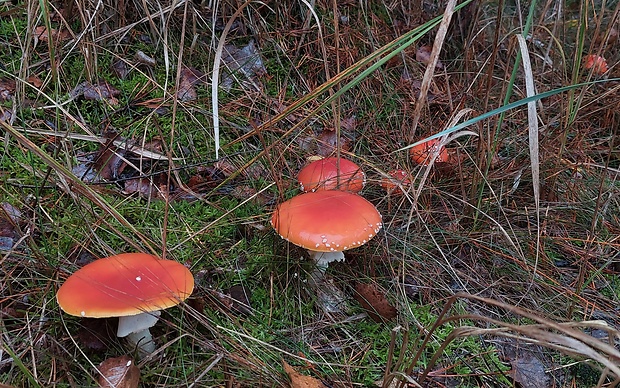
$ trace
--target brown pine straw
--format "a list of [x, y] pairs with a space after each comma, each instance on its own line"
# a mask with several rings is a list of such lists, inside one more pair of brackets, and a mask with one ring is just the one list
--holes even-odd
[[[408, 331], [404, 332], [398, 360], [394, 362], [394, 356], [396, 335], [400, 328], [393, 329], [391, 341], [386, 372], [382, 387], [404, 387], [406, 383], [421, 387], [424, 382], [447, 347], [453, 340], [464, 337], [489, 335], [513, 339], [555, 350], [565, 355], [586, 361], [601, 370], [601, 376], [597, 386], [601, 386], [608, 377], [614, 379], [608, 386], [617, 386], [620, 382], [620, 353], [614, 346], [614, 339], [620, 337], [620, 332], [602, 320], [556, 322], [525, 309], [492, 299], [465, 293], [458, 293], [451, 297], [447, 302], [434, 325], [429, 329], [404, 371], [400, 369], [406, 361], [403, 356], [406, 352], [409, 338]], [[477, 314], [461, 314], [452, 316], [448, 314], [455, 302], [463, 299], [478, 302], [503, 309], [515, 315], [537, 322], [536, 324], [520, 325], [505, 322]], [[461, 320], [480, 321], [496, 326], [492, 328], [462, 326], [454, 329], [442, 343], [418, 378], [413, 378], [412, 373], [429, 342], [437, 329], [447, 323]], [[609, 344], [583, 332], [585, 328], [603, 330], [608, 333]], [[397, 384], [392, 384], [395, 378], [400, 380]]]

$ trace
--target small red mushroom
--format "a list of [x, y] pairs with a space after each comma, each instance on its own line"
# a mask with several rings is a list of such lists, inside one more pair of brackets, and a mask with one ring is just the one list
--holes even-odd
[[604, 57], [594, 54], [590, 54], [583, 57], [583, 66], [585, 70], [592, 70], [595, 75], [600, 76], [608, 71], [608, 66], [607, 62]]
[[302, 191], [306, 192], [324, 190], [340, 190], [353, 192], [357, 192], [361, 191], [365, 184], [365, 174], [357, 164], [344, 158], [329, 157], [314, 161], [302, 168], [298, 175], [298, 180]]
[[407, 172], [403, 170], [393, 170], [388, 173], [389, 177], [383, 177], [381, 181], [381, 185], [388, 195], [402, 195], [403, 193], [402, 188], [410, 185], [411, 181]]
[[449, 162], [449, 155], [446, 148], [440, 145], [440, 138], [436, 138], [427, 141], [423, 143], [417, 145], [411, 148], [409, 152], [411, 158], [413, 162], [419, 165], [426, 166], [431, 162], [433, 156], [436, 155], [435, 162]]

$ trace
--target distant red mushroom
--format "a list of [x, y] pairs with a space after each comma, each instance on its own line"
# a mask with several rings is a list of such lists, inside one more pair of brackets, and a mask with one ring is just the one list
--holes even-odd
[[440, 139], [436, 138], [427, 141], [423, 143], [417, 145], [411, 148], [409, 152], [411, 158], [413, 162], [419, 165], [426, 166], [431, 162], [432, 158], [436, 155], [435, 161], [440, 163], [449, 161], [449, 155], [447, 149], [440, 144]]
[[608, 66], [607, 62], [604, 57], [594, 54], [590, 54], [583, 57], [583, 65], [584, 69], [588, 70], [592, 70], [593, 73], [598, 76], [602, 75], [608, 71]]
[[340, 190], [354, 192], [358, 192], [362, 190], [365, 184], [365, 175], [361, 168], [356, 164], [344, 158], [329, 157], [314, 161], [302, 168], [298, 175], [298, 180], [302, 191], [306, 192], [324, 190]]
[[410, 185], [411, 181], [407, 172], [403, 170], [393, 170], [388, 173], [389, 177], [383, 177], [381, 181], [381, 185], [386, 191], [388, 195], [402, 195], [403, 193], [402, 188]]
[[146, 353], [152, 353], [155, 348], [149, 329], [156, 323], [161, 310], [177, 305], [191, 294], [194, 284], [193, 276], [185, 266], [173, 260], [163, 260], [151, 255], [142, 253], [127, 253], [99, 259], [86, 265], [67, 278], [57, 293], [57, 301], [62, 310], [71, 315], [94, 318], [119, 317], [118, 336], [123, 337], [127, 336], [130, 342]]

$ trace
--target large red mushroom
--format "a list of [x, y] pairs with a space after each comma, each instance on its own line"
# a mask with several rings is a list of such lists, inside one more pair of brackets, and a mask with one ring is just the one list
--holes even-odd
[[373, 205], [361, 196], [348, 192], [336, 190], [323, 190], [298, 195], [287, 201], [280, 204], [274, 212], [270, 223], [281, 237], [294, 244], [307, 249], [316, 264], [315, 270], [310, 273], [310, 285], [317, 291], [319, 302], [327, 312], [339, 312], [342, 299], [342, 292], [326, 277], [325, 273], [330, 261], [341, 261], [345, 259], [343, 251], [363, 245], [375, 236], [383, 226], [381, 216]]
[[128, 341], [145, 353], [152, 353], [155, 348], [149, 329], [156, 323], [161, 310], [177, 305], [191, 294], [194, 284], [193, 276], [187, 268], [176, 261], [160, 259], [152, 255], [141, 253], [127, 253], [99, 259], [86, 265], [67, 278], [57, 292], [57, 300], [62, 310], [71, 315], [75, 316], [96, 318], [119, 317], [119, 324], [117, 333], [118, 337], [128, 337]]
[[319, 267], [325, 268], [330, 262], [344, 260], [343, 251], [363, 245], [376, 235], [382, 226], [381, 216], [373, 204], [357, 194], [336, 190], [324, 190], [299, 195], [279, 205], [273, 214], [271, 223], [280, 236], [292, 243], [309, 250]]

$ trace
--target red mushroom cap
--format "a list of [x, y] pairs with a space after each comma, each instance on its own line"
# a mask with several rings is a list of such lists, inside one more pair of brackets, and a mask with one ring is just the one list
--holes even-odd
[[592, 69], [593, 73], [596, 75], [602, 75], [608, 71], [608, 66], [607, 62], [604, 57], [597, 55], [593, 54], [589, 54], [583, 57], [583, 65], [584, 69], [588, 70]]
[[358, 165], [346, 159], [333, 157], [329, 157], [312, 162], [301, 169], [298, 175], [298, 180], [301, 186], [301, 190], [305, 192], [324, 190], [334, 190], [334, 189], [353, 192], [358, 192], [363, 189], [365, 182], [365, 174]]
[[373, 205], [361, 196], [352, 193], [336, 190], [324, 190], [299, 195], [279, 205], [272, 216], [271, 224], [282, 237], [294, 244], [312, 251], [325, 252], [347, 250], [364, 244], [377, 234], [382, 226], [381, 216]]
[[446, 148], [440, 146], [440, 140], [437, 138], [422, 143], [415, 146], [410, 149], [410, 156], [413, 162], [419, 165], [426, 166], [430, 163], [432, 153], [437, 153], [437, 157], [434, 161], [440, 163], [449, 161], [449, 155]]
[[403, 170], [393, 170], [388, 173], [389, 177], [383, 177], [381, 181], [381, 185], [384, 189], [390, 195], [399, 195], [404, 194], [400, 186], [408, 186], [412, 183], [407, 172]]
[[141, 253], [126, 253], [97, 260], [84, 266], [69, 277], [57, 292], [57, 299], [62, 310], [71, 315], [97, 318], [126, 316], [161, 310], [176, 305], [187, 298], [193, 290], [194, 280], [190, 271], [180, 263], [170, 260], [162, 260], [152, 255]]

